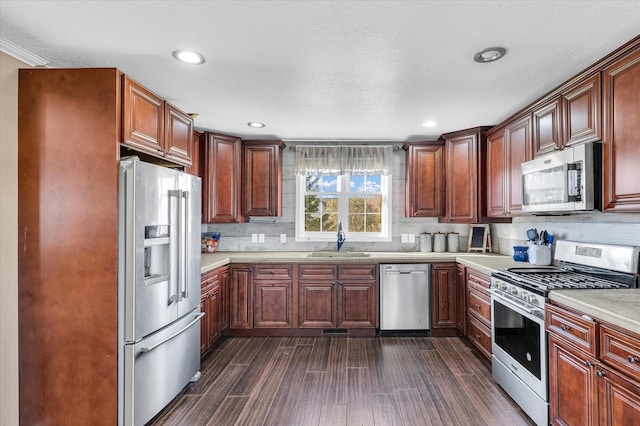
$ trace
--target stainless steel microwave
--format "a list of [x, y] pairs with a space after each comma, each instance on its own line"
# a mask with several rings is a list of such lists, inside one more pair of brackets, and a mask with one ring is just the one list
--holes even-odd
[[523, 196], [523, 211], [536, 214], [558, 214], [593, 210], [600, 209], [601, 165], [601, 145], [597, 143], [588, 143], [571, 147], [543, 156], [521, 164]]

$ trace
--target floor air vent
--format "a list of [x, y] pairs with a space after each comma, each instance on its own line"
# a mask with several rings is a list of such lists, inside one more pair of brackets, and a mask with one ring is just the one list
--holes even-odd
[[341, 329], [337, 328], [339, 329], [323, 329], [322, 332], [323, 335], [328, 335], [326, 334], [335, 335], [345, 335], [349, 334], [349, 333], [348, 329]]

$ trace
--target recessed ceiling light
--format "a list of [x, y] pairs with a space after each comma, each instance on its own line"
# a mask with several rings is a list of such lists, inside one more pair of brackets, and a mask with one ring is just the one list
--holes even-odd
[[474, 61], [481, 63], [486, 63], [495, 61], [504, 57], [506, 53], [506, 49], [502, 47], [491, 47], [482, 50], [474, 55]]
[[265, 126], [265, 124], [260, 122], [251, 122], [247, 123], [248, 126], [254, 128], [264, 128]]
[[172, 53], [174, 58], [180, 61], [185, 63], [199, 65], [205, 63], [205, 58], [200, 54], [196, 52], [185, 50], [177, 50]]
[[437, 126], [437, 122], [433, 121], [434, 120], [430, 120], [423, 123], [422, 122], [422, 126], [427, 127], [433, 127]]

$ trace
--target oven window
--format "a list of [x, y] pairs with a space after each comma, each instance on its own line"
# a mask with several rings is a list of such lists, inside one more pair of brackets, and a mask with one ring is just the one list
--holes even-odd
[[541, 379], [541, 364], [540, 351], [541, 345], [540, 341], [541, 337], [541, 325], [511, 309], [498, 301], [494, 299], [494, 323], [495, 343], [503, 350], [531, 373], [539, 379]]

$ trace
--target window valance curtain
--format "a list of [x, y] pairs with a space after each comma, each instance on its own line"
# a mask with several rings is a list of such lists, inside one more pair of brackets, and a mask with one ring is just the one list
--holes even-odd
[[343, 146], [305, 146], [297, 145], [296, 150], [296, 174], [303, 175], [372, 175], [377, 174], [390, 175], [392, 170], [392, 146], [347, 145]]

